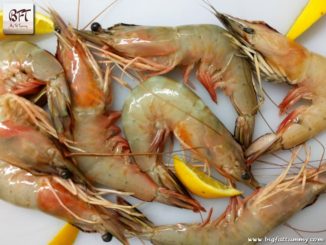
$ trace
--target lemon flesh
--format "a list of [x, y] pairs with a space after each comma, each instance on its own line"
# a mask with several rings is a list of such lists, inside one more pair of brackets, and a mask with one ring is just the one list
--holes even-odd
[[239, 195], [243, 193], [230, 186], [228, 186], [214, 179], [207, 175], [202, 171], [186, 163], [177, 156], [174, 156], [174, 166], [176, 174], [180, 181], [184, 184], [186, 188], [194, 194], [204, 198], [210, 198], [229, 197]]
[[78, 234], [79, 230], [73, 226], [68, 223], [58, 232], [58, 234], [53, 238], [54, 239], [47, 244], [50, 245], [72, 245], [74, 242]]
[[35, 15], [35, 34], [48, 34], [53, 32], [54, 30], [54, 24], [50, 17], [44, 15], [38, 12], [36, 12]]
[[293, 40], [295, 39], [303, 33], [308, 29], [324, 15], [326, 14], [326, 1], [324, 0], [309, 0], [308, 4], [306, 6], [289, 31], [287, 35], [287, 37]]

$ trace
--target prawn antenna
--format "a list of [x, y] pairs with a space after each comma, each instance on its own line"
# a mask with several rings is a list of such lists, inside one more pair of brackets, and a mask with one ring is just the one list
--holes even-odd
[[104, 13], [118, 1], [119, 0], [115, 0], [112, 2], [99, 13], [92, 18], [81, 30], [84, 30], [94, 21]]
[[[62, 179], [58, 177], [53, 177], [54, 181], [59, 184], [63, 187], [73, 195], [78, 197], [79, 198], [83, 201], [87, 203], [103, 207], [108, 208], [119, 210], [133, 216], [143, 216], [142, 214], [134, 212], [133, 211], [134, 206], [130, 206], [115, 204], [104, 198], [98, 193], [87, 189], [83, 189], [81, 186], [77, 185], [71, 181]], [[121, 192], [113, 190], [105, 189], [100, 189], [102, 194], [110, 194], [127, 195], [131, 195], [132, 193]]]
[[77, 17], [76, 24], [76, 28], [79, 29], [80, 15], [80, 0], [77, 0]]

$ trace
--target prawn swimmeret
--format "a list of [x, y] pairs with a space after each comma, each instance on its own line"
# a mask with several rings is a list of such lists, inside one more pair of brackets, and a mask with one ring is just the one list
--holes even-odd
[[[69, 180], [71, 184], [78, 184], [82, 187], [82, 191], [89, 196], [88, 202], [100, 206], [113, 208], [112, 203], [101, 196], [110, 193], [126, 195], [130, 194], [108, 189], [97, 189], [90, 184], [80, 171], [70, 159], [64, 157], [55, 139], [57, 138], [55, 130], [51, 125], [46, 113], [40, 108], [24, 98], [9, 93], [0, 96], [0, 160], [39, 176], [42, 175], [50, 175], [57, 176]], [[71, 185], [66, 185], [67, 188], [72, 187]]]
[[122, 216], [116, 211], [92, 205], [85, 201], [79, 196], [65, 189], [61, 183], [66, 180], [57, 181], [57, 177], [49, 176], [35, 176], [28, 172], [19, 168], [10, 165], [0, 160], [0, 199], [4, 200], [10, 203], [23, 207], [37, 209], [66, 221], [86, 232], [97, 232], [103, 235], [103, 240], [109, 240], [113, 235], [124, 244], [129, 244], [124, 234], [126, 230], [130, 227], [123, 224], [125, 219], [130, 223], [136, 222], [137, 217], [132, 217], [126, 214]]
[[289, 39], [276, 31], [265, 23], [260, 21], [250, 22], [216, 12], [216, 15], [236, 38], [235, 43], [241, 47], [246, 55], [252, 60], [254, 65], [259, 69], [261, 74], [269, 81], [286, 82], [294, 87], [283, 100], [279, 106], [281, 114], [284, 114], [289, 108], [302, 99], [311, 103], [308, 105], [303, 105], [290, 112], [280, 125], [276, 133], [270, 133], [259, 138], [247, 149], [246, 154], [248, 162], [252, 162], [265, 152], [273, 152], [280, 149], [289, 149], [303, 143], [308, 140], [314, 137], [319, 133], [326, 129], [326, 91], [324, 88], [326, 84], [326, 58], [318, 54], [311, 52], [299, 44]]
[[[250, 196], [243, 200], [238, 197], [233, 197], [227, 209], [220, 217], [213, 221], [207, 220], [201, 224], [185, 224], [169, 225], [156, 227], [148, 226], [144, 226], [139, 231], [139, 237], [150, 240], [153, 244], [168, 245], [176, 245], [180, 244], [195, 245], [199, 244], [212, 245], [228, 245], [251, 244], [255, 243], [247, 239], [251, 237], [258, 238], [263, 238], [273, 229], [287, 221], [290, 217], [305, 207], [313, 203], [319, 195], [326, 190], [326, 164], [322, 164], [319, 168], [306, 169], [304, 164], [298, 174], [294, 176], [287, 176], [290, 165], [277, 179], [266, 186], [255, 192]], [[295, 160], [292, 156], [291, 163]]]
[[72, 162], [65, 158], [55, 143], [55, 138], [59, 138], [58, 137], [49, 117], [45, 111], [24, 98], [12, 94], [8, 93], [0, 96], [0, 159], [31, 172], [36, 173], [54, 174], [66, 179], [71, 177], [75, 182], [84, 183], [85, 179]]
[[160, 155], [148, 155], [138, 156], [137, 153], [142, 153], [146, 152], [155, 153], [162, 151], [165, 142], [171, 131], [185, 148], [189, 148], [196, 158], [214, 168], [223, 175], [233, 180], [240, 181], [252, 187], [258, 186], [245, 162], [243, 152], [241, 146], [235, 141], [230, 133], [202, 101], [199, 97], [195, 95], [192, 91], [182, 84], [163, 77], [153, 77], [139, 85], [133, 90], [124, 105], [122, 117], [123, 128], [131, 148], [132, 152], [136, 154], [135, 158], [141, 169], [147, 173], [158, 183], [162, 185], [168, 174], [164, 167]]
[[[157, 201], [176, 206], [190, 209], [198, 211], [202, 208], [199, 203], [188, 195], [164, 188], [159, 186], [145, 173], [141, 171], [131, 156], [128, 142], [121, 136], [119, 128], [115, 125], [115, 121], [119, 118], [120, 113], [110, 111], [108, 108], [111, 97], [110, 78], [109, 70], [105, 79], [103, 79], [100, 69], [86, 46], [79, 38], [72, 29], [67, 26], [55, 11], [50, 11], [56, 24], [60, 29], [58, 41], [57, 57], [63, 65], [70, 88], [72, 104], [71, 109], [73, 120], [73, 128], [66, 131], [70, 131], [76, 147], [86, 153], [96, 153], [100, 155], [79, 156], [75, 156], [79, 168], [90, 181], [121, 191], [131, 193], [136, 197], [145, 201]], [[78, 155], [79, 151], [75, 152]]]
[[66, 82], [63, 68], [56, 58], [48, 52], [31, 43], [24, 41], [4, 41], [0, 43], [0, 94], [11, 93], [22, 96], [34, 96], [35, 101], [42, 93], [42, 90], [45, 86], [47, 96], [49, 111], [50, 109], [53, 122], [58, 132], [62, 134], [63, 128], [63, 123], [67, 122], [68, 112], [63, 104], [54, 103], [61, 100], [65, 104], [69, 104], [69, 91]]
[[245, 148], [250, 144], [252, 137], [258, 105], [255, 91], [253, 85], [253, 76], [251, 72], [250, 66], [246, 59], [240, 56], [239, 48], [232, 44], [228, 32], [219, 27], [214, 25], [191, 25], [172, 27], [138, 26], [138, 25], [119, 24], [104, 30], [98, 24], [96, 29], [92, 32], [83, 31], [79, 31], [80, 35], [92, 42], [103, 47], [99, 48], [92, 46], [101, 58], [107, 58], [109, 62], [114, 62], [124, 67], [142, 74], [145, 78], [166, 73], [178, 66], [184, 68], [184, 82], [189, 83], [189, 75], [193, 69], [197, 70], [196, 74], [198, 79], [208, 91], [212, 99], [216, 102], [217, 98], [216, 89], [221, 88], [230, 99], [238, 115], [235, 130], [235, 137]]

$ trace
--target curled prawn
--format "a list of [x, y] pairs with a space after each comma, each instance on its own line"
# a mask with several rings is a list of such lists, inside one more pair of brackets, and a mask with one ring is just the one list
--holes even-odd
[[[124, 220], [128, 220], [128, 223], [136, 223], [138, 219], [127, 215], [126, 213], [122, 216], [117, 212], [111, 209], [105, 209], [101, 207], [89, 204], [85, 198], [68, 190], [60, 183], [66, 180], [57, 181], [57, 178], [52, 176], [36, 176], [26, 171], [8, 164], [0, 160], [0, 199], [19, 206], [29, 208], [36, 209], [64, 220], [86, 232], [96, 232], [101, 234], [104, 240], [109, 241], [114, 236], [124, 244], [129, 244], [124, 233], [131, 227], [124, 225]], [[80, 191], [80, 187], [75, 184], [74, 188]]]
[[24, 41], [5, 41], [0, 43], [0, 94], [9, 93], [27, 97], [34, 96], [34, 100], [37, 100], [42, 93], [42, 89], [45, 89], [47, 96], [49, 110], [51, 111], [53, 122], [58, 132], [63, 132], [63, 123], [67, 123], [69, 121], [67, 107], [61, 104], [57, 104], [53, 98], [60, 97], [60, 101], [64, 101], [64, 104], [69, 104], [69, 91], [66, 84], [64, 71], [61, 65], [55, 57], [47, 51], [42, 49], [34, 44]]
[[[104, 79], [98, 65], [87, 47], [71, 28], [69, 28], [55, 11], [51, 10], [51, 14], [56, 24], [60, 29], [60, 34], [58, 34], [58, 43], [57, 56], [65, 70], [71, 93], [71, 110], [73, 121], [73, 126], [71, 129], [67, 128], [71, 133], [73, 140], [81, 151], [74, 151], [76, 160], [79, 168], [90, 181], [121, 191], [132, 193], [136, 197], [145, 201], [157, 201], [197, 211], [203, 209], [198, 202], [187, 195], [163, 188], [154, 183], [148, 175], [140, 170], [131, 155], [128, 143], [120, 134], [120, 129], [114, 124], [121, 114], [117, 112], [113, 112], [109, 110], [109, 103], [111, 98], [110, 75], [110, 67]], [[77, 154], [84, 153], [83, 156]], [[87, 155], [87, 153], [96, 153], [92, 154]]]
[[197, 77], [209, 93], [212, 99], [216, 102], [217, 98], [216, 90], [220, 87], [230, 99], [238, 115], [235, 128], [235, 137], [245, 148], [250, 144], [252, 137], [258, 105], [252, 81], [253, 77], [248, 63], [246, 59], [242, 58], [237, 47], [231, 43], [228, 33], [220, 27], [213, 25], [189, 25], [173, 27], [166, 27], [144, 26], [124, 24], [120, 24], [110, 27], [106, 30], [102, 29], [99, 24], [94, 26], [98, 26], [92, 32], [80, 31], [80, 35], [90, 41], [105, 48], [100, 49], [93, 46], [99, 56], [119, 64], [126, 68], [137, 71], [147, 77], [164, 74], [178, 66], [184, 68], [184, 79], [185, 83], [189, 83], [189, 77], [193, 69], [195, 69]]
[[155, 227], [144, 225], [139, 231], [138, 237], [150, 240], [153, 244], [172, 245], [182, 244], [193, 245], [201, 244], [210, 245], [228, 245], [251, 244], [256, 242], [247, 239], [249, 238], [259, 238], [263, 239], [270, 231], [287, 221], [290, 217], [305, 207], [312, 204], [320, 194], [326, 190], [326, 164], [322, 164], [319, 168], [306, 169], [304, 164], [298, 174], [293, 176], [287, 175], [294, 158], [292, 158], [288, 168], [276, 179], [265, 187], [258, 190], [248, 197], [243, 200], [238, 197], [232, 198], [229, 205], [223, 214], [215, 220], [211, 221], [210, 217], [201, 224], [184, 224], [168, 225]]
[[156, 153], [161, 151], [168, 136], [172, 132], [185, 148], [190, 149], [196, 158], [214, 168], [223, 175], [233, 180], [240, 181], [252, 187], [258, 187], [257, 183], [251, 174], [249, 168], [246, 166], [242, 149], [222, 123], [218, 119], [201, 100], [189, 89], [183, 85], [167, 78], [163, 77], [153, 77], [139, 85], [133, 90], [124, 105], [122, 116], [122, 122], [124, 130], [131, 148], [132, 152], [136, 154], [135, 158], [141, 169], [150, 175], [158, 184], [170, 183], [165, 180], [169, 178], [169, 173], [165, 169], [160, 156], [155, 154], [147, 155], [136, 155], [145, 152]]
[[285, 82], [289, 84], [293, 87], [288, 94], [283, 100], [279, 106], [280, 114], [284, 114], [291, 107], [301, 100], [305, 100], [308, 104], [300, 106], [288, 114], [279, 127], [276, 133], [266, 134], [259, 138], [247, 149], [246, 154], [248, 162], [252, 162], [264, 153], [276, 151], [280, 149], [290, 149], [314, 137], [319, 133], [326, 129], [326, 93], [324, 87], [326, 83], [326, 58], [318, 54], [311, 52], [299, 44], [287, 38], [265, 23], [260, 21], [252, 22], [243, 20], [226, 15], [221, 14], [216, 12], [216, 15], [234, 35], [236, 39], [234, 42], [242, 48], [244, 52], [265, 78], [270, 81]]

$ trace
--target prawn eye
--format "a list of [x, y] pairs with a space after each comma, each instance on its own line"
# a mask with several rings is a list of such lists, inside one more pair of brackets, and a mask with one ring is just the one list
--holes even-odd
[[102, 235], [102, 240], [105, 242], [110, 242], [111, 241], [113, 237], [111, 233], [104, 233], [106, 234]]
[[71, 171], [65, 168], [59, 168], [58, 171], [59, 176], [64, 179], [68, 179], [72, 177], [72, 175]]
[[59, 33], [60, 35], [61, 31], [60, 27], [56, 26], [55, 27], [55, 32]]
[[95, 22], [91, 24], [91, 30], [94, 32], [98, 32], [102, 30], [102, 29], [101, 25], [97, 22]]
[[251, 177], [249, 173], [248, 172], [244, 172], [243, 174], [242, 172], [241, 178], [244, 180], [249, 180]]
[[254, 34], [255, 32], [255, 30], [251, 28], [247, 27], [244, 27], [243, 30], [245, 32], [248, 34]]

